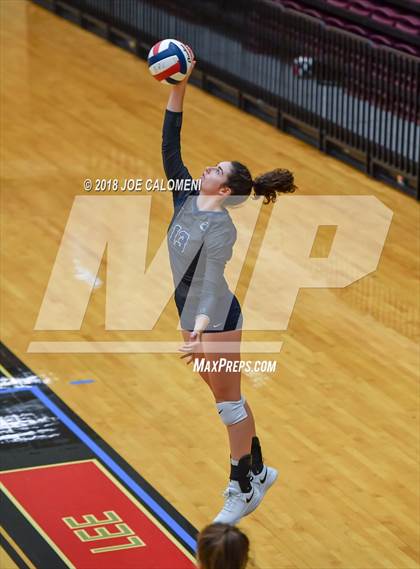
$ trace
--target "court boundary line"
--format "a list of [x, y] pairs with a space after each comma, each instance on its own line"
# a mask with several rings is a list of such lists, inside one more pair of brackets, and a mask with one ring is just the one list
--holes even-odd
[[20, 569], [36, 569], [35, 565], [31, 561], [11, 536], [7, 532], [4, 527], [0, 527], [0, 545], [4, 551]]
[[30, 391], [65, 425], [104, 463], [120, 479], [149, 507], [154, 514], [171, 528], [181, 540], [194, 550], [196, 549], [196, 542], [170, 515], [164, 508], [160, 505], [136, 482], [116, 463], [114, 459], [96, 443], [62, 410], [37, 386], [16, 386], [18, 387], [0, 389], [0, 394], [4, 394], [13, 393], [19, 391]]
[[61, 559], [66, 565], [70, 569], [77, 569], [75, 565], [70, 561], [64, 552], [57, 545], [44, 529], [39, 525], [28, 511], [19, 501], [7, 487], [2, 483], [0, 483], [0, 488], [12, 503], [24, 517], [32, 526], [36, 531], [46, 542], [50, 547]]

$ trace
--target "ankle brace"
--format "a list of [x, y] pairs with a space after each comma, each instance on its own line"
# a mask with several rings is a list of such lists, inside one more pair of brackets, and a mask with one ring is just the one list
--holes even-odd
[[252, 487], [251, 486], [250, 478], [251, 462], [251, 455], [247, 454], [240, 458], [237, 465], [231, 464], [230, 479], [238, 482], [242, 492], [250, 492]]

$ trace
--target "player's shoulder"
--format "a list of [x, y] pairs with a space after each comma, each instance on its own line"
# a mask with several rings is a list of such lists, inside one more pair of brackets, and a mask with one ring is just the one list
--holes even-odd
[[217, 212], [217, 214], [213, 215], [212, 216], [212, 224], [211, 224], [213, 227], [224, 228], [232, 230], [236, 229], [235, 228], [232, 219], [227, 209], [225, 209], [221, 212]]
[[231, 241], [236, 239], [237, 231], [232, 219], [226, 209], [223, 215], [218, 215], [213, 217], [209, 226], [208, 236], [214, 239], [220, 240]]

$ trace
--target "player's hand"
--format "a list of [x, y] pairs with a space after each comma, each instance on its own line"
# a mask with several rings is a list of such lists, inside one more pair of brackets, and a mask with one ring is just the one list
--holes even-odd
[[195, 66], [196, 62], [195, 60], [194, 60], [189, 71], [187, 73], [186, 77], [181, 81], [177, 84], [172, 86], [172, 91], [177, 97], [176, 93], [180, 93], [183, 98], [189, 78]]
[[199, 353], [203, 353], [202, 340], [202, 334], [209, 324], [210, 320], [207, 315], [197, 315], [194, 330], [190, 335], [189, 342], [187, 342], [178, 350], [185, 353], [181, 357], [181, 359], [187, 358], [186, 363], [189, 364], [197, 357], [193, 354]]
[[191, 363], [195, 358], [197, 353], [202, 353], [203, 350], [201, 341], [202, 339], [202, 332], [198, 332], [194, 331], [190, 335], [189, 341], [184, 344], [179, 350], [185, 354], [181, 356], [181, 360], [186, 358], [187, 365]]
[[192, 64], [185, 77], [182, 81], [173, 87], [175, 89], [179, 88], [184, 89], [185, 89], [191, 74], [196, 64], [196, 62], [197, 61], [193, 60]]
[[194, 53], [192, 49], [189, 45], [185, 44], [185, 46], [190, 54], [192, 63], [190, 68], [187, 73], [186, 78], [183, 80], [187, 82], [196, 64], [196, 61]]
[[185, 89], [185, 88], [192, 73], [196, 64], [196, 62], [194, 54], [191, 48], [187, 45], [184, 46], [188, 49], [188, 50], [191, 56], [192, 62], [192, 63], [185, 77], [181, 82], [176, 85], [172, 86], [174, 90]]
[[194, 58], [191, 65], [191, 66], [187, 73], [186, 78], [185, 77], [184, 81], [188, 81], [188, 80], [194, 69], [196, 64], [196, 60]]

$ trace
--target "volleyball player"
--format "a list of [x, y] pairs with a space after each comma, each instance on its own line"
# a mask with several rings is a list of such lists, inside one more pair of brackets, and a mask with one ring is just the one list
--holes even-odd
[[[168, 230], [167, 241], [175, 288], [175, 298], [185, 342], [181, 349], [188, 364], [197, 357], [203, 357], [212, 363], [222, 357], [232, 362], [239, 360], [242, 323], [241, 307], [236, 297], [229, 289], [223, 274], [226, 263], [230, 258], [236, 238], [236, 229], [226, 207], [244, 201], [253, 193], [255, 197], [263, 196], [266, 203], [274, 202], [278, 193], [293, 192], [295, 188], [293, 176], [288, 170], [276, 169], [253, 180], [247, 167], [236, 161], [223, 161], [204, 169], [200, 190], [190, 188], [192, 178], [181, 157], [180, 137], [185, 89], [195, 62], [185, 80], [172, 87], [164, 119], [162, 149], [164, 168], [168, 179], [183, 181], [184, 188], [173, 192], [174, 214]], [[219, 417], [227, 427], [230, 446], [230, 481], [224, 493], [224, 506], [214, 521], [233, 525], [255, 509], [278, 476], [277, 470], [264, 464], [251, 408], [241, 393], [241, 373], [230, 371], [204, 371], [199, 374], [208, 384], [214, 396]], [[229, 353], [215, 353], [210, 349], [213, 342], [232, 347], [228, 349]], [[201, 143], [212, 134], [205, 123], [197, 136]]]

